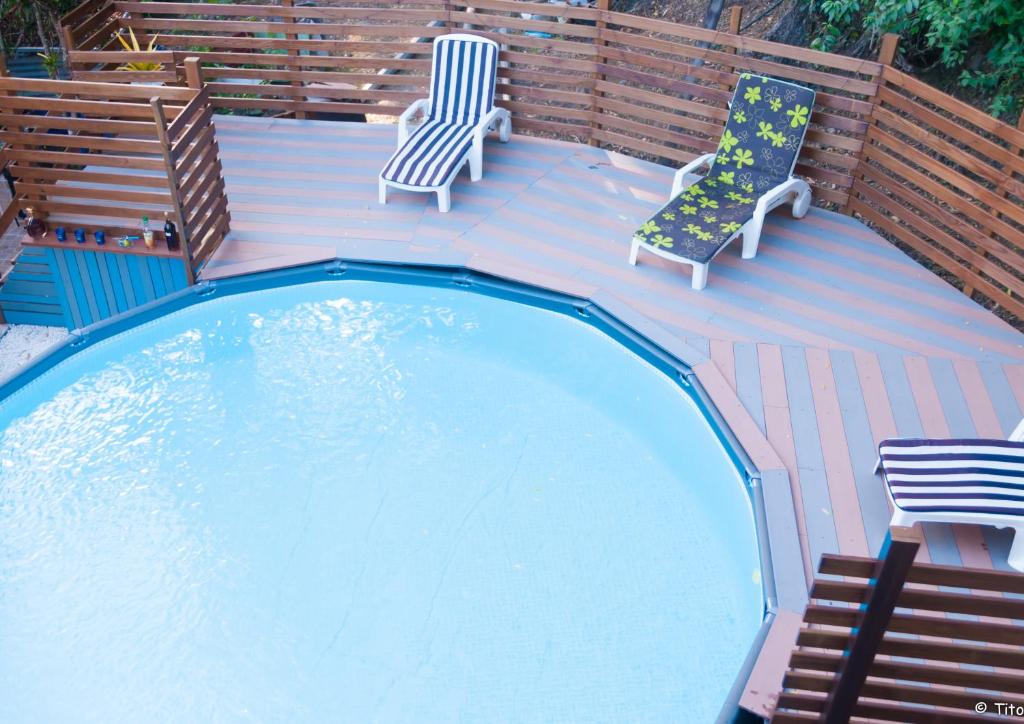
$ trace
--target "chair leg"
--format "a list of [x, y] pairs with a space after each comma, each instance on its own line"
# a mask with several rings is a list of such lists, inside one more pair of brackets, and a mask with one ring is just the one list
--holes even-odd
[[759, 240], [763, 225], [764, 217], [764, 213], [755, 213], [754, 217], [747, 223], [741, 233], [743, 237], [742, 251], [741, 255], [743, 259], [751, 259], [756, 256]]
[[640, 243], [638, 240], [634, 239], [631, 244], [630, 252], [629, 257], [629, 264], [635, 266], [637, 263], [638, 254], [640, 249]]
[[505, 143], [509, 142], [511, 135], [511, 114], [506, 112], [501, 117], [499, 124], [499, 138], [500, 142]]
[[450, 185], [437, 190], [438, 206], [439, 212], [446, 213], [450, 211], [451, 205], [451, 200]]
[[482, 177], [483, 155], [483, 144], [474, 142], [471, 148], [469, 156], [470, 176], [472, 182], [479, 181]]
[[890, 522], [890, 527], [912, 527], [919, 521], [905, 511], [904, 511], [897, 504], [893, 510], [892, 516]]
[[385, 181], [381, 178], [379, 182], [378, 196], [380, 204], [387, 204], [387, 185]]
[[708, 269], [708, 264], [694, 264], [691, 286], [693, 290], [701, 290], [705, 288], [707, 283]]
[[810, 206], [812, 196], [809, 186], [805, 185], [797, 194], [792, 207], [792, 214], [794, 218], [801, 219], [807, 214]]
[[1018, 527], [1014, 529], [1014, 537], [1008, 557], [1008, 565], [1017, 571], [1024, 572], [1024, 527]]

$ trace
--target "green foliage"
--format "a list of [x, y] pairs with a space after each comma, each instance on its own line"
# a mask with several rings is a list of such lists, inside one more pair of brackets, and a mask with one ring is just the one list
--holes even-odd
[[5, 46], [29, 44], [38, 44], [48, 51], [53, 47], [59, 45], [59, 30], [56, 23], [61, 15], [77, 6], [80, 0], [0, 0], [0, 35]]
[[956, 73], [961, 85], [975, 90], [990, 99], [989, 111], [998, 116], [1010, 117], [1019, 112], [1024, 101], [1024, 2], [1020, 0], [805, 0], [811, 4], [822, 25], [811, 46], [820, 50], [855, 49], [864, 50], [872, 46], [882, 34], [892, 32], [900, 34], [902, 52], [910, 62], [921, 65], [937, 64]]
[[48, 53], [36, 53], [42, 60], [44, 66], [48, 74], [51, 79], [57, 79], [61, 60], [60, 52], [52, 51]]

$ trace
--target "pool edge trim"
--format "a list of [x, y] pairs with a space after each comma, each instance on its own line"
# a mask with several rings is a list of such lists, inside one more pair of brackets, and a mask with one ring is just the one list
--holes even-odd
[[[731, 722], [739, 708], [741, 696], [778, 608], [799, 610], [806, 601], [806, 590], [796, 595], [791, 584], [780, 602], [778, 553], [783, 550], [787, 568], [797, 564], [800, 578], [804, 575], [788, 473], [776, 455], [762, 456], [759, 469], [746, 448], [771, 450], [770, 445], [757, 428], [752, 432], [749, 424], [738, 425], [737, 414], [747, 415], [743, 423], [753, 422], [740, 403], [728, 399], [730, 415], [724, 415], [700, 376], [720, 375], [707, 358], [693, 366], [595, 300], [461, 266], [376, 262], [339, 259], [204, 281], [85, 327], [71, 330], [68, 337], [51, 346], [28, 363], [0, 380], [1, 401], [81, 350], [153, 320], [212, 298], [328, 280], [363, 280], [462, 289], [544, 309], [580, 319], [633, 352], [673, 380], [698, 407], [745, 484], [753, 513], [765, 609], [762, 621], [720, 711], [717, 722]], [[766, 477], [776, 479], [766, 500]], [[710, 385], [722, 396], [721, 384]], [[737, 436], [734, 424], [746, 433]]]

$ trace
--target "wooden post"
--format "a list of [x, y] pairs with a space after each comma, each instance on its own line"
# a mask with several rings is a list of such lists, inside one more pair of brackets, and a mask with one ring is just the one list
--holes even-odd
[[826, 701], [821, 721], [827, 724], [844, 724], [850, 720], [873, 661], [885, 634], [921, 542], [920, 534], [912, 528], [890, 528], [880, 556], [881, 560], [874, 577], [869, 584], [872, 589], [868, 601], [861, 607], [862, 617], [840, 662], [835, 684]]
[[895, 33], [887, 33], [882, 36], [879, 50], [878, 61], [881, 65], [891, 66], [895, 59], [899, 44], [900, 36]]
[[731, 6], [728, 26], [730, 34], [736, 35], [740, 34], [743, 9], [741, 5]]
[[[0, 215], [0, 235], [4, 234], [9, 226], [15, 220], [20, 209], [16, 191], [12, 190], [12, 197], [9, 204]], [[4, 151], [11, 148], [11, 144], [7, 143], [0, 149], [0, 171], [3, 171], [9, 164]], [[9, 77], [6, 61], [4, 54], [0, 52], [0, 78], [5, 78]], [[0, 96], [6, 96], [10, 93], [5, 90], [0, 90]], [[23, 130], [20, 126], [17, 130]], [[15, 164], [11, 160], [10, 165]]]
[[202, 74], [202, 70], [200, 64], [200, 58], [193, 56], [185, 59], [183, 64], [186, 80], [188, 87], [197, 90], [201, 90], [203, 85]]
[[[878, 62], [884, 66], [891, 67], [895, 59], [898, 50], [900, 35], [893, 33], [886, 33], [881, 40], [878, 57]], [[861, 152], [857, 159], [857, 165], [851, 173], [854, 185], [859, 180], [864, 181], [864, 176], [858, 173], [859, 168], [864, 162], [864, 149], [868, 147], [867, 135], [876, 123], [874, 116], [874, 110], [880, 101], [878, 91], [869, 99], [872, 109], [872, 114], [869, 118]], [[842, 210], [844, 214], [850, 214], [855, 193], [852, 183], [847, 200]], [[878, 78], [878, 88], [881, 89], [884, 83], [884, 68]]]
[[[740, 34], [743, 10], [743, 6], [735, 6], [731, 6], [730, 11], [728, 25], [728, 30], [729, 34], [736, 35]], [[736, 54], [738, 50], [734, 47], [728, 47], [724, 52], [731, 54]], [[731, 74], [735, 72], [735, 66], [724, 66], [727, 73]], [[733, 90], [731, 84], [725, 84], [727, 90]]]
[[[594, 40], [596, 65], [602, 65], [605, 59], [600, 49], [606, 44], [603, 33], [607, 26], [604, 15], [609, 10], [609, 0], [596, 0], [596, 8], [599, 14], [595, 24], [597, 35]], [[602, 94], [596, 89], [596, 84], [604, 79], [604, 74], [598, 69], [593, 75], [595, 86], [591, 93], [592, 100], [590, 109], [591, 119], [589, 124], [592, 133], [600, 127], [597, 119], [601, 113], [601, 106], [599, 100]], [[598, 145], [598, 140], [592, 136], [587, 140], [592, 147]]]
[[[5, 234], [10, 224], [14, 222], [18, 212], [19, 206], [16, 196], [12, 195], [10, 202], [0, 213], [0, 236]], [[7, 73], [6, 60], [3, 53], [0, 51], [0, 78], [7, 77]], [[2, 150], [0, 150], [0, 170], [3, 170], [7, 164]], [[2, 309], [0, 309], [0, 323], [6, 323]], [[7, 91], [0, 91], [0, 95], [7, 95]], [[0, 281], [1, 282], [6, 279], [6, 274]]]
[[169, 193], [171, 197], [180, 237], [181, 253], [186, 272], [188, 284], [195, 284], [195, 276], [190, 259], [189, 246], [191, 241], [181, 200], [181, 194], [177, 177], [175, 160], [172, 153], [171, 142], [168, 134], [166, 117], [161, 98], [153, 97], [150, 102], [152, 108], [158, 138], [164, 159]]
[[[281, 7], [294, 8], [294, 0], [281, 0]], [[300, 57], [300, 51], [291, 49], [287, 49], [287, 56], [296, 58]], [[306, 111], [297, 110], [293, 113], [297, 119], [306, 119]], [[297, 20], [293, 17], [283, 17], [284, 22], [290, 24], [294, 25]], [[289, 40], [297, 39], [297, 33], [285, 33], [286, 39]], [[291, 87], [303, 87], [303, 81], [291, 81]], [[305, 101], [305, 95], [300, 96], [296, 96], [295, 100]], [[295, 67], [289, 64], [288, 71], [294, 71]]]

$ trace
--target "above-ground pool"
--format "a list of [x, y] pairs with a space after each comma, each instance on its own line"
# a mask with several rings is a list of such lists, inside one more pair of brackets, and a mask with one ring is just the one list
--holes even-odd
[[0, 404], [0, 722], [425, 721], [711, 721], [718, 714], [760, 626], [764, 607], [753, 513], [743, 481], [708, 421], [677, 383], [602, 332], [567, 315], [454, 289], [362, 281], [334, 281], [211, 298], [85, 348], [25, 385]]

